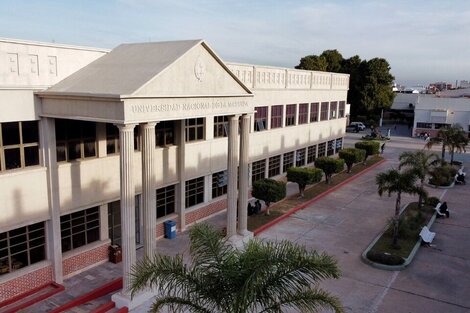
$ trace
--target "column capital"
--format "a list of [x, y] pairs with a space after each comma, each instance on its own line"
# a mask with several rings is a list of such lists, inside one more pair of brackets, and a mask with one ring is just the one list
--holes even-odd
[[140, 126], [144, 128], [145, 129], [150, 129], [155, 128], [158, 123], [159, 122], [153, 121], [152, 122], [140, 123]]
[[135, 123], [131, 123], [133, 124], [114, 124], [115, 126], [119, 128], [120, 131], [131, 131], [138, 125]]
[[240, 119], [238, 118], [242, 115], [238, 114], [234, 114], [236, 115], [230, 115], [229, 118], [232, 119]]

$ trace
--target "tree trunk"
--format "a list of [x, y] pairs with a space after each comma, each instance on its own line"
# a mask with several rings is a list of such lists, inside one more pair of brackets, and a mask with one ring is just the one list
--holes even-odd
[[347, 164], [347, 173], [350, 173], [352, 168], [352, 165], [354, 164]]
[[451, 159], [450, 162], [452, 164], [454, 160], [454, 150], [453, 148], [450, 152]]
[[270, 215], [270, 202], [265, 202], [266, 206], [266, 210], [265, 215]]
[[444, 160], [445, 154], [445, 146], [443, 142], [442, 145], [441, 159]]
[[[421, 209], [423, 205], [423, 197], [421, 193], [419, 194], [418, 203], [418, 210], [422, 210]], [[421, 188], [424, 189], [424, 179], [422, 179], [421, 182]]]
[[393, 230], [392, 247], [394, 248], [398, 248], [398, 236], [399, 224], [400, 212], [401, 196], [401, 192], [398, 192], [397, 196], [396, 203], [395, 213], [393, 221]]
[[300, 197], [303, 198], [304, 196], [304, 194], [305, 186], [300, 186], [299, 184], [299, 189]]

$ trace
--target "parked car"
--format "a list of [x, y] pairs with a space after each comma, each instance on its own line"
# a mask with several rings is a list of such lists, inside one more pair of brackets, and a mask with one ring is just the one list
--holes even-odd
[[361, 131], [365, 130], [366, 128], [366, 126], [361, 122], [351, 122], [349, 126], [351, 126], [355, 127], [357, 124], [358, 129]]
[[346, 132], [354, 132], [358, 133], [360, 130], [359, 131], [359, 126], [357, 125], [349, 125], [347, 126], [346, 127]]

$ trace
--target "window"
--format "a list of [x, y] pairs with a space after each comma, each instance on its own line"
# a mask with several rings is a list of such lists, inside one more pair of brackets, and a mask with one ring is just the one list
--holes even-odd
[[188, 208], [198, 204], [204, 202], [204, 177], [199, 177], [185, 182], [186, 187], [185, 192], [185, 200], [186, 198], [185, 204], [186, 208]]
[[306, 124], [308, 121], [308, 104], [306, 103], [301, 103], [303, 104], [299, 104], [299, 117], [298, 124]]
[[156, 204], [157, 218], [160, 218], [166, 216], [175, 212], [175, 185], [171, 185], [166, 187], [160, 188], [156, 190]]
[[328, 120], [328, 102], [322, 102], [321, 104], [320, 121]]
[[294, 151], [286, 153], [283, 156], [283, 172], [287, 172], [287, 169], [294, 166]]
[[342, 148], [342, 146], [343, 138], [337, 138], [336, 140], [335, 149], [336, 153], [338, 153]]
[[416, 127], [419, 128], [424, 128], [431, 129], [432, 127], [432, 123], [426, 123], [418, 122]]
[[318, 144], [318, 157], [320, 157], [325, 156], [326, 150], [326, 142]]
[[114, 125], [107, 123], [106, 126], [107, 147], [107, 153], [108, 155], [118, 153], [119, 151], [119, 128]]
[[164, 121], [158, 123], [155, 128], [155, 136], [156, 136], [155, 140], [156, 146], [163, 147], [170, 145], [174, 145], [175, 143], [175, 121]]
[[319, 103], [311, 103], [310, 118], [310, 122], [317, 122], [318, 120]]
[[[122, 243], [121, 239], [122, 235], [121, 226], [121, 215], [120, 200], [108, 203], [108, 234], [112, 245], [121, 245]], [[140, 220], [140, 195], [135, 195], [135, 226], [136, 234], [135, 238], [136, 244], [141, 244], [141, 233]]]
[[0, 275], [2, 275], [38, 262], [46, 259], [45, 240], [45, 229], [44, 222], [37, 223], [12, 230], [6, 232], [0, 233]]
[[25, 122], [12, 122], [0, 123], [0, 170], [7, 170], [32, 166], [39, 165], [39, 146], [38, 121], [27, 121]]
[[264, 158], [263, 160], [257, 161], [252, 163], [252, 182], [265, 178], [266, 162], [266, 161]]
[[336, 119], [337, 102], [335, 101], [330, 103], [330, 119]]
[[185, 138], [186, 142], [196, 141], [205, 139], [204, 138], [204, 119], [202, 118], [195, 118], [191, 119], [186, 119], [185, 122]]
[[306, 166], [305, 165], [305, 148], [304, 148], [296, 151], [296, 167]]
[[228, 116], [215, 116], [214, 119], [214, 138], [227, 137], [228, 135]]
[[328, 141], [327, 148], [327, 156], [330, 156], [334, 154], [335, 140], [330, 140], [332, 141]]
[[283, 109], [283, 106], [281, 105], [275, 105], [271, 107], [271, 129], [278, 128], [282, 127]]
[[89, 209], [76, 212], [66, 215], [61, 216], [60, 220], [61, 226], [62, 252], [66, 252], [99, 240], [100, 236], [100, 230], [99, 207], [94, 207]]
[[434, 123], [434, 129], [447, 128], [449, 128], [451, 125], [450, 124], [440, 123]]
[[254, 129], [256, 131], [262, 131], [267, 129], [267, 119], [268, 107], [266, 106], [262, 107], [257, 107], [255, 108], [256, 114], [255, 112]]
[[94, 122], [90, 122], [74, 120], [55, 119], [55, 123], [57, 159], [58, 162], [63, 161], [69, 161], [88, 158], [96, 156], [96, 125]]
[[316, 145], [312, 145], [307, 148], [307, 163], [309, 164], [314, 162], [316, 158], [316, 153], [317, 147]]
[[291, 126], [295, 125], [296, 113], [296, 104], [286, 105], [286, 118], [285, 125], [287, 126]]
[[268, 177], [270, 177], [270, 178], [275, 176], [280, 175], [281, 171], [281, 157], [279, 154], [278, 156], [270, 157], [269, 160]]
[[134, 151], [140, 151], [142, 146], [142, 143], [140, 133], [141, 133], [140, 129], [140, 125], [136, 125], [134, 129]]
[[338, 118], [342, 118], [345, 117], [345, 101], [340, 101], [339, 104]]
[[226, 169], [225, 171], [221, 171], [213, 174], [212, 177], [212, 197], [213, 199], [221, 196], [227, 193], [228, 175], [228, 173]]

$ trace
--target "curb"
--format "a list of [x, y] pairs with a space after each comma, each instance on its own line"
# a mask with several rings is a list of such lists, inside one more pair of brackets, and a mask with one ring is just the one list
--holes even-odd
[[381, 160], [360, 172], [346, 179], [340, 183], [327, 190], [313, 198], [291, 209], [282, 215], [262, 226], [258, 228], [253, 231], [254, 236], [255, 236], [278, 223], [285, 219], [294, 213], [305, 208], [320, 199], [342, 187], [344, 185], [359, 177], [382, 164], [387, 161], [384, 159]]

